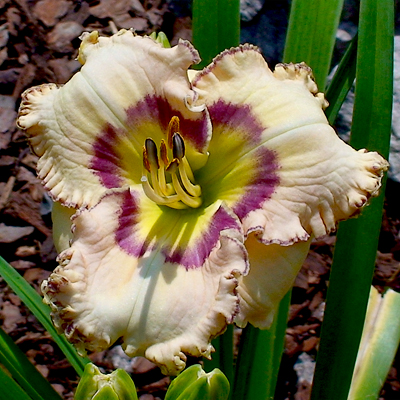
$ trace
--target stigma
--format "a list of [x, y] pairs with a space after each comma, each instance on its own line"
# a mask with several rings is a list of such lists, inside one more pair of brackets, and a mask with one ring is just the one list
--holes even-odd
[[194, 176], [188, 161], [185, 155], [185, 145], [184, 140], [179, 131], [179, 118], [175, 116], [170, 121], [167, 129], [166, 140], [161, 140], [158, 150], [156, 143], [150, 138], [146, 138], [143, 148], [143, 170], [141, 181], [143, 189], [148, 198], [160, 205], [164, 205], [176, 209], [197, 208], [202, 204], [201, 193], [201, 186], [194, 184]]

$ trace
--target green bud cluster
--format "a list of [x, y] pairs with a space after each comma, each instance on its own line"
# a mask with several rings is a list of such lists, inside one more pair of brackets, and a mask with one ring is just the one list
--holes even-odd
[[99, 369], [92, 363], [86, 365], [83, 376], [80, 381], [75, 394], [74, 400], [138, 400], [136, 388], [131, 378], [127, 372], [121, 369], [118, 369], [107, 375], [101, 373]]
[[227, 400], [229, 395], [230, 387], [229, 382], [225, 375], [218, 369], [215, 369], [209, 373], [206, 373], [198, 363], [188, 368], [184, 371], [176, 378], [172, 382], [166, 394], [165, 400]]

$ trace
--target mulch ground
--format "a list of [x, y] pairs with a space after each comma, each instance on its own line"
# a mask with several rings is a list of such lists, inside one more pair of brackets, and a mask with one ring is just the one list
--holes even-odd
[[[35, 174], [37, 157], [31, 154], [25, 135], [15, 125], [21, 93], [30, 86], [48, 82], [65, 83], [80, 66], [75, 59], [80, 41], [76, 38], [84, 31], [98, 30], [101, 34], [109, 35], [121, 28], [131, 28], [142, 34], [161, 29], [168, 34], [173, 43], [180, 37], [190, 38], [190, 21], [174, 17], [168, 10], [164, 0], [89, 0], [85, 1], [53, 0], [0, 0], [0, 253], [39, 292], [40, 281], [47, 278], [56, 265], [56, 255], [51, 236], [51, 202]], [[286, 344], [278, 386], [277, 399], [307, 400], [309, 396], [310, 384], [306, 381], [298, 382], [295, 363], [304, 355], [315, 360], [335, 238], [331, 236], [313, 243], [311, 251], [296, 281], [286, 337]], [[74, 371], [50, 337], [0, 277], [0, 325], [13, 339], [42, 373], [65, 399], [72, 399], [78, 379]], [[389, 285], [397, 291], [400, 287], [400, 237], [399, 184], [389, 181], [374, 283], [380, 287]], [[130, 359], [123, 354], [119, 345], [106, 352], [91, 355], [92, 360], [107, 371], [121, 366], [131, 372], [142, 400], [162, 399], [170, 379], [161, 374], [158, 368], [143, 358]], [[383, 389], [381, 399], [400, 400], [400, 358], [398, 354]]]

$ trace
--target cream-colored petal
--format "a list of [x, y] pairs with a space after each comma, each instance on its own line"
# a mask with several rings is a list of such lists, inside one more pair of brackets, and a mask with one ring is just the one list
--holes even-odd
[[68, 208], [63, 206], [58, 202], [54, 202], [52, 209], [53, 235], [53, 239], [55, 247], [58, 253], [59, 253], [69, 248], [72, 240], [72, 222], [71, 218], [75, 213], [77, 211], [73, 208]]
[[224, 330], [227, 323], [231, 323], [239, 305], [236, 290], [238, 276], [247, 270], [246, 252], [241, 233], [233, 229], [222, 231], [219, 240], [202, 266], [195, 268], [186, 268], [181, 265], [166, 261], [159, 247], [148, 248], [142, 257], [137, 258], [122, 250], [116, 243], [115, 233], [118, 228], [118, 216], [122, 201], [120, 194], [110, 194], [102, 199], [99, 204], [90, 210], [79, 211], [74, 218], [74, 234], [72, 246], [59, 255], [59, 266], [42, 287], [46, 300], [52, 307], [54, 322], [81, 351], [85, 349], [99, 351], [105, 349], [121, 337], [125, 352], [130, 356], [142, 355], [159, 364], [165, 374], [176, 374], [185, 367], [186, 354], [209, 357], [213, 349], [209, 341]]
[[[388, 167], [388, 163], [377, 153], [369, 153], [364, 150], [356, 151], [339, 139], [328, 123], [323, 111], [326, 103], [312, 79], [311, 70], [303, 64], [278, 65], [273, 74], [259, 52], [253, 46], [245, 45], [225, 52], [216, 58], [212, 64], [194, 77], [192, 82], [199, 95], [199, 100], [207, 104], [213, 124], [219, 127], [219, 136], [229, 140], [233, 123], [250, 126], [253, 134], [246, 143], [246, 154], [238, 153], [236, 164], [250, 164], [251, 156], [261, 149], [274, 155], [271, 159], [271, 169], [274, 173], [274, 180], [269, 192], [265, 190], [265, 199], [257, 204], [252, 204], [248, 215], [241, 215], [245, 233], [257, 232], [264, 243], [290, 244], [308, 239], [310, 235], [321, 236], [334, 230], [338, 221], [348, 218], [358, 212], [370, 197], [378, 193], [383, 173]], [[237, 111], [230, 116], [230, 122], [225, 122], [223, 112], [227, 108]], [[211, 141], [210, 150], [214, 148]]]
[[[148, 37], [135, 36], [131, 31], [121, 31], [111, 37], [98, 37], [96, 33], [84, 34], [79, 59], [85, 63], [80, 71], [67, 83], [61, 87], [51, 84], [42, 85], [27, 90], [23, 95], [18, 121], [19, 126], [27, 131], [34, 152], [40, 156], [38, 164], [38, 174], [55, 199], [69, 206], [92, 206], [97, 203], [106, 189], [91, 163], [99, 145], [95, 140], [112, 140], [105, 134], [111, 126], [115, 134], [130, 137], [130, 142], [125, 145], [131, 149], [131, 162], [136, 163], [141, 170], [142, 148], [145, 138], [154, 132], [145, 132], [135, 135], [135, 128], [138, 123], [135, 116], [130, 116], [129, 111], [142, 101], [153, 98], [153, 103], [160, 99], [171, 109], [180, 113], [185, 117], [201, 119], [202, 115], [189, 110], [186, 104], [192, 104], [197, 95], [190, 89], [186, 71], [191, 64], [198, 62], [198, 54], [188, 42], [181, 42], [173, 48], [167, 49]], [[157, 127], [155, 134], [161, 137], [163, 132], [161, 128]], [[118, 158], [114, 157], [114, 161], [118, 164]]]
[[[348, 218], [357, 214], [367, 202], [370, 197], [378, 194], [383, 173], [389, 164], [376, 152], [356, 151], [338, 139], [328, 125], [319, 124], [311, 127], [300, 128], [289, 133], [288, 136], [294, 135], [297, 139], [290, 142], [290, 138], [282, 137], [280, 154], [279, 185], [269, 199], [265, 201], [260, 210], [252, 211], [243, 221], [245, 232], [257, 231], [262, 232], [263, 243], [274, 243], [286, 245], [302, 240], [307, 240], [312, 233], [316, 238], [335, 231], [337, 222]], [[309, 143], [304, 149], [300, 144], [296, 145], [298, 139], [300, 143], [304, 140]], [[323, 145], [319, 144], [323, 137]]]
[[199, 94], [198, 102], [205, 102], [208, 106], [220, 100], [230, 103], [249, 106], [255, 117], [266, 130], [262, 139], [267, 140], [295, 128], [316, 123], [328, 123], [321, 107], [326, 104], [321, 95], [317, 95], [316, 85], [311, 83], [311, 70], [303, 64], [296, 68], [291, 64], [278, 66], [276, 73], [272, 72], [256, 47], [249, 45], [245, 45], [225, 51], [217, 56], [212, 63], [192, 79], [192, 83]]
[[243, 328], [249, 321], [253, 326], [265, 329], [269, 328], [280, 302], [289, 289], [293, 286], [294, 281], [308, 253], [310, 245], [310, 241], [296, 243], [290, 246], [282, 246], [275, 244], [265, 245], [258, 241], [255, 235], [251, 234], [247, 239], [245, 243], [248, 252], [250, 264], [250, 271], [248, 275], [239, 278], [239, 285], [237, 290], [240, 298], [240, 310], [234, 322]]

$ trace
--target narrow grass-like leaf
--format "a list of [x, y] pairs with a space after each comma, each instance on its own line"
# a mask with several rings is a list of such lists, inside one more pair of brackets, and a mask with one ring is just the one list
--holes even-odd
[[326, 98], [329, 103], [329, 107], [324, 111], [330, 124], [334, 124], [340, 109], [347, 95], [354, 83], [356, 72], [356, 66], [357, 46], [358, 34], [352, 40], [339, 64], [335, 73], [326, 91]]
[[395, 357], [400, 341], [400, 320], [399, 316], [400, 302], [400, 294], [390, 289], [385, 292], [383, 296], [372, 286], [367, 311], [366, 319], [351, 385], [348, 400], [378, 399], [380, 391]]
[[193, 0], [192, 12], [193, 44], [199, 52], [202, 62], [194, 68], [202, 68], [209, 64], [215, 56], [224, 50], [239, 45], [240, 39], [240, 0]]
[[0, 258], [0, 274], [14, 292], [15, 292], [53, 338], [75, 370], [81, 376], [84, 370], [85, 363], [91, 362], [87, 358], [83, 358], [78, 355], [75, 349], [65, 338], [65, 337], [58, 334], [50, 319], [50, 311], [48, 306], [43, 303], [42, 299], [38, 294], [14, 268], [1, 257]]
[[11, 377], [3, 370], [0, 364], [0, 400], [32, 400], [32, 398], [18, 385], [16, 381]]
[[316, 81], [318, 86], [321, 91], [325, 90], [326, 78], [330, 69], [337, 28], [339, 21], [343, 5], [343, 0], [323, 0], [319, 1], [299, 0], [293, 0], [292, 2], [285, 48], [284, 53], [284, 58], [285, 62], [306, 62], [313, 70]]
[[[312, 400], [347, 400], [348, 393], [361, 335], [373, 272], [382, 217], [383, 193], [379, 197], [374, 199], [358, 219], [346, 221], [340, 224], [334, 256], [327, 299], [327, 304], [322, 331], [312, 394]], [[366, 147], [370, 150], [375, 150], [387, 157], [389, 150], [393, 85], [393, 37], [394, 5], [393, 0], [363, 0], [361, 4], [359, 30], [356, 78], [356, 86], [351, 143], [356, 148]]]
[[237, 400], [260, 399], [266, 400], [273, 399], [275, 390], [279, 367], [284, 345], [284, 337], [286, 329], [288, 311], [291, 297], [291, 293], [288, 293], [281, 302], [273, 323], [269, 330], [262, 330], [255, 328], [249, 324], [243, 330], [240, 342], [239, 356], [236, 364], [235, 381], [232, 394], [232, 400]]
[[6, 333], [0, 328], [0, 362], [5, 366], [12, 376], [32, 399], [37, 400], [61, 400], [61, 398], [49, 383], [37, 370], [31, 363], [26, 356]]

